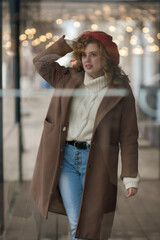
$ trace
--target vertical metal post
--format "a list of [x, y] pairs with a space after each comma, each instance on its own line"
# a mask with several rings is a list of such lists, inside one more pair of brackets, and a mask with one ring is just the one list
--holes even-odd
[[[21, 90], [20, 89], [20, 46], [19, 42], [20, 26], [20, 0], [10, 0], [10, 9], [11, 29], [11, 35], [12, 45], [12, 49], [14, 52], [14, 73], [15, 89]], [[22, 144], [22, 135], [21, 116], [21, 100], [20, 95], [15, 97], [15, 121], [18, 125], [19, 129], [18, 128], [19, 136], [19, 181], [22, 182], [22, 153], [23, 149]]]
[[[4, 185], [3, 170], [3, 100], [1, 95], [0, 98], [0, 233], [1, 235], [4, 229], [4, 188], [3, 183]], [[2, 90], [2, 0], [0, 0], [0, 90]]]

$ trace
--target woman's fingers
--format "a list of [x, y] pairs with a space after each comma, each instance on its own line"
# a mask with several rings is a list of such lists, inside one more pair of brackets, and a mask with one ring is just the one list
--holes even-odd
[[137, 192], [137, 188], [132, 188], [134, 187], [127, 189], [128, 193], [126, 194], [126, 198], [128, 198], [135, 195]]

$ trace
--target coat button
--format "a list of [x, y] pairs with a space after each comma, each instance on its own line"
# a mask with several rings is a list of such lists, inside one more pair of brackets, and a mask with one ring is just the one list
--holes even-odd
[[63, 127], [62, 131], [66, 131], [67, 128], [65, 127]]
[[74, 153], [77, 155], [79, 155], [79, 152]]

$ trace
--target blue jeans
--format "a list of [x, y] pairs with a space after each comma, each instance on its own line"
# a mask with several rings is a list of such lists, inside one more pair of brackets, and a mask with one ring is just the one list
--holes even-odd
[[[75, 232], [76, 230], [79, 213], [80, 206], [81, 202], [81, 197], [83, 188], [87, 162], [89, 150], [89, 144], [87, 144], [87, 148], [85, 149], [78, 149], [75, 147], [67, 143], [65, 149], [64, 157], [63, 161], [62, 170], [60, 176], [59, 183], [59, 187], [63, 202], [68, 218], [69, 219], [72, 236], [72, 240], [81, 240], [83, 239], [75, 238]], [[84, 239], [82, 240], [86, 240], [88, 239]]]

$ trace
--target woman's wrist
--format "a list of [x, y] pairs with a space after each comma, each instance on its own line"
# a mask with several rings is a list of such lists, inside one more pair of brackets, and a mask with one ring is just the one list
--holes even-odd
[[140, 180], [140, 177], [139, 172], [137, 176], [138, 177], [133, 178], [129, 177], [125, 177], [123, 178], [123, 182], [125, 186], [126, 189], [133, 188], [138, 188]]

